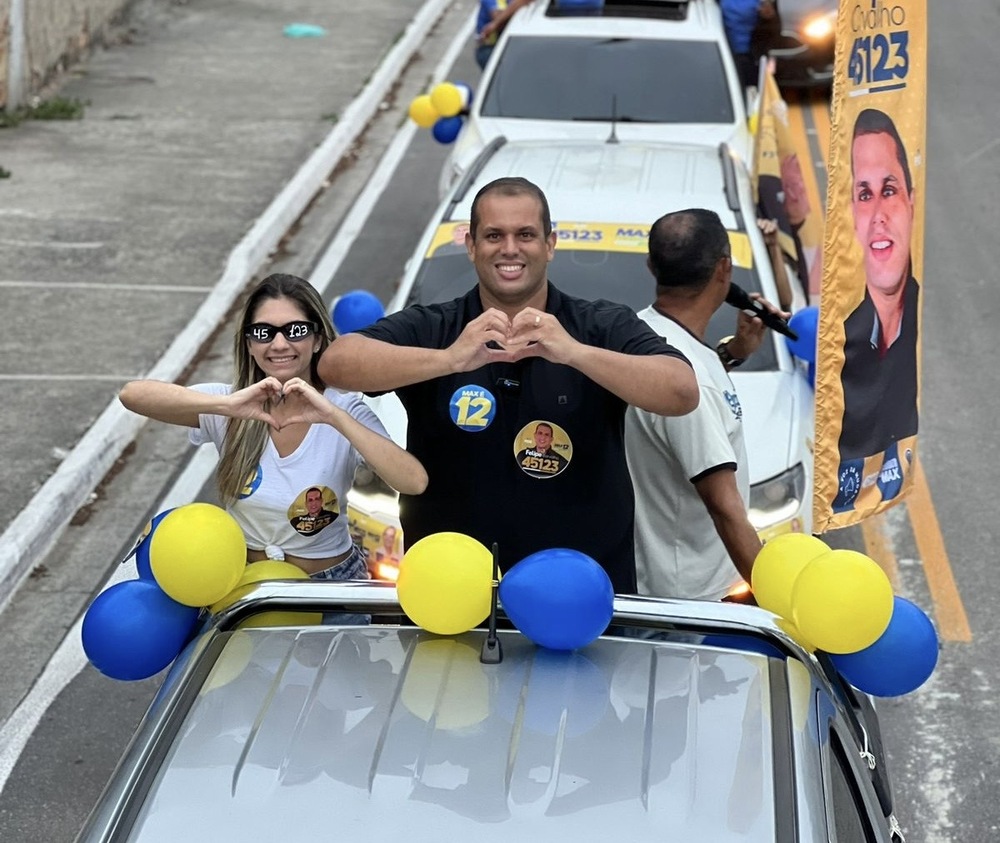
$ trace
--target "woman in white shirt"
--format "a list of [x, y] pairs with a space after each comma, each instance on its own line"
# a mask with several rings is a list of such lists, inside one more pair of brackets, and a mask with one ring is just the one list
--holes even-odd
[[290, 561], [314, 578], [339, 580], [369, 578], [363, 551], [353, 543], [348, 528], [346, 496], [358, 465], [364, 462], [397, 491], [419, 495], [427, 486], [427, 475], [420, 461], [392, 441], [379, 419], [358, 394], [326, 389], [317, 372], [317, 361], [334, 338], [334, 329], [320, 295], [307, 281], [292, 275], [274, 273], [263, 280], [247, 297], [235, 338], [233, 384], [200, 384], [189, 387], [145, 379], [128, 383], [118, 396], [126, 408], [159, 421], [191, 427], [191, 443], [214, 442], [221, 456], [216, 475], [220, 500], [244, 530], [248, 562], [269, 558]]

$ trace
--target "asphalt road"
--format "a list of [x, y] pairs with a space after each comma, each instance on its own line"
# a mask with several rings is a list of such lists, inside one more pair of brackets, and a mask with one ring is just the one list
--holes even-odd
[[[1000, 726], [992, 645], [998, 639], [995, 504], [990, 493], [999, 455], [988, 425], [999, 399], [991, 367], [993, 322], [1000, 304], [995, 285], [992, 240], [1000, 174], [1000, 128], [993, 80], [1000, 78], [1000, 54], [992, 43], [1000, 12], [989, 0], [932, 5], [928, 142], [927, 244], [924, 271], [923, 387], [921, 456], [943, 542], [972, 633], [972, 642], [943, 641], [938, 670], [919, 692], [878, 704], [895, 784], [898, 814], [909, 843], [991, 841], [1000, 836], [1000, 812], [996, 797], [1000, 751]], [[157, 680], [131, 684], [111, 682], [87, 667], [60, 693], [31, 736], [0, 797], [0, 840], [71, 840], [157, 686]], [[420, 133], [408, 149], [399, 170], [338, 271], [328, 293], [366, 286], [386, 301], [415, 240], [436, 203], [435, 179], [446, 152]], [[124, 550], [183, 466], [187, 450], [182, 436], [161, 427], [144, 431], [133, 455], [106, 489], [89, 522], [71, 531], [53, 554], [71, 560], [104, 560], [103, 569]], [[72, 618], [65, 618], [66, 595], [76, 589], [78, 605], [100, 585], [95, 581], [76, 583], [69, 573], [30, 579], [0, 621], [10, 669], [17, 670], [17, 650], [48, 634], [54, 646]], [[883, 525], [899, 570], [898, 592], [935, 612], [927, 571], [937, 548], [918, 543], [913, 518], [927, 518], [927, 510], [908, 505], [894, 509]], [[322, 250], [327, 234], [324, 203], [319, 203], [278, 262], [290, 268], [308, 264]], [[379, 145], [374, 136], [349, 177], [361, 180]], [[830, 534], [831, 543], [866, 549], [860, 530]], [[225, 342], [209, 350], [200, 367], [207, 373], [224, 358]], [[476, 78], [467, 54], [452, 78]]]

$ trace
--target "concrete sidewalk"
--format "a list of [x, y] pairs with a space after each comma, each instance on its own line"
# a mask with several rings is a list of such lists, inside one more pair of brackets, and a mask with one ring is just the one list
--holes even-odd
[[[57, 93], [87, 103], [81, 121], [29, 122], [0, 131], [0, 165], [12, 174], [0, 183], [0, 297], [4, 328], [0, 334], [0, 382], [6, 399], [0, 417], [0, 449], [5, 481], [0, 488], [0, 607], [53, 546], [73, 516], [84, 518], [94, 490], [133, 439], [142, 421], [124, 412], [114, 399], [124, 381], [143, 376], [175, 380], [210, 341], [219, 323], [329, 178], [364, 127], [392, 95], [392, 86], [434, 26], [453, 7], [453, 0], [285, 0], [280, 5], [247, 0], [138, 0], [127, 22], [121, 45], [95, 54], [69, 74]], [[282, 31], [290, 23], [311, 23], [327, 30], [323, 37], [287, 38]]]

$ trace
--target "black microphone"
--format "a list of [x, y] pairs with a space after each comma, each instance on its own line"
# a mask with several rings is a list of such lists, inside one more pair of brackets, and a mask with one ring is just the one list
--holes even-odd
[[739, 309], [753, 311], [755, 315], [759, 317], [766, 326], [794, 340], [798, 340], [798, 336], [789, 326], [788, 321], [768, 309], [758, 301], [750, 297], [747, 292], [735, 283], [731, 282], [728, 293], [725, 299], [726, 303]]

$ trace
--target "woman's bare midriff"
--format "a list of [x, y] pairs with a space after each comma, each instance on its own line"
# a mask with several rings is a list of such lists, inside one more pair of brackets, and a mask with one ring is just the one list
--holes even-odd
[[[313, 559], [302, 558], [287, 553], [284, 561], [294, 564], [310, 575], [327, 569], [345, 561], [350, 555], [353, 549], [349, 549], [343, 553], [332, 557]], [[264, 550], [247, 549], [247, 562], [263, 561], [268, 558]]]

